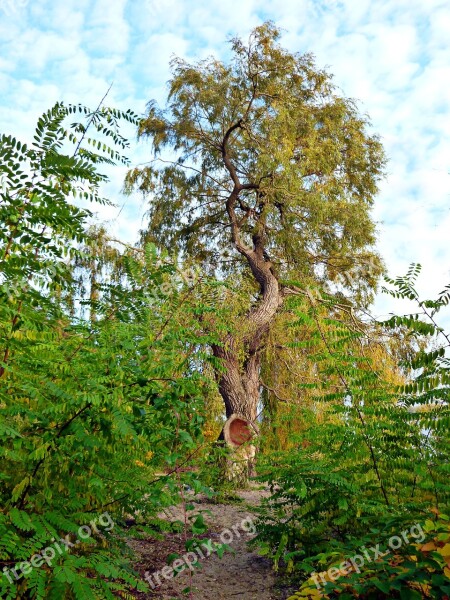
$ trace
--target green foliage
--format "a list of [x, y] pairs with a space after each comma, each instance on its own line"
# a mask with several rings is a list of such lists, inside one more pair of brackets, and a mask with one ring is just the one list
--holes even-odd
[[[195, 481], [194, 473], [171, 477], [202, 448], [202, 393], [212, 385], [195, 365], [206, 358], [197, 331], [198, 318], [209, 305], [190, 303], [191, 289], [181, 281], [171, 278], [176, 268], [171, 264], [156, 265], [157, 254], [152, 247], [120, 253], [120, 274], [99, 284], [100, 293], [95, 299], [95, 318], [85, 319], [78, 307], [81, 302], [93, 302], [89, 297], [68, 298], [75, 293], [72, 270], [89, 251], [89, 244], [81, 252], [77, 245], [84, 240], [88, 210], [77, 207], [76, 199], [98, 200], [98, 186], [105, 178], [96, 171], [99, 164], [120, 158], [116, 150], [86, 136], [91, 129], [123, 148], [127, 144], [117, 130], [119, 119], [134, 120], [133, 114], [102, 108], [95, 111], [58, 104], [39, 120], [33, 146], [29, 148], [8, 136], [1, 137], [0, 166], [6, 178], [2, 196], [2, 273], [0, 317], [1, 386], [0, 391], [0, 564], [11, 575], [0, 578], [0, 596], [7, 598], [114, 598], [114, 592], [146, 588], [130, 570], [124, 525], [127, 515], [138, 514], [142, 520], [179, 498], [180, 480]], [[76, 545], [21, 577], [21, 566], [62, 537]], [[79, 529], [106, 512], [115, 520], [112, 530], [102, 529], [77, 545]], [[72, 133], [63, 128], [63, 119], [77, 112], [87, 117], [87, 123], [72, 124]], [[73, 154], [63, 152], [69, 142], [76, 145]], [[80, 142], [88, 143], [90, 150], [84, 150]]]
[[[217, 410], [217, 385], [226, 369], [242, 365], [235, 374], [239, 380], [253, 359], [258, 382], [263, 349], [264, 405], [271, 413], [261, 429], [269, 431], [258, 467], [272, 494], [260, 508], [259, 550], [297, 579], [325, 571], [367, 547], [420, 523], [427, 538], [405, 543], [401, 549], [314, 589], [309, 578], [294, 597], [445, 598], [449, 595], [450, 534], [448, 527], [449, 435], [450, 337], [438, 323], [437, 314], [450, 303], [450, 285], [435, 300], [421, 300], [414, 286], [421, 267], [413, 264], [406, 276], [387, 280], [391, 296], [416, 302], [417, 313], [370, 324], [336, 289], [341, 284], [365, 305], [381, 271], [370, 208], [385, 164], [382, 148], [353, 102], [338, 95], [328, 74], [317, 69], [311, 56], [292, 55], [278, 45], [279, 31], [269, 22], [254, 30], [247, 45], [234, 38], [229, 66], [210, 58], [193, 66], [175, 58], [166, 109], [150, 103], [146, 119], [100, 105], [94, 112], [83, 106], [57, 104], [39, 119], [31, 146], [8, 135], [0, 135], [0, 460], [0, 597], [9, 599], [112, 598], [147, 589], [132, 570], [126, 522], [135, 517], [141, 535], [158, 529], [153, 516], [163, 507], [183, 501], [186, 550], [192, 549], [207, 529], [202, 518], [185, 499], [186, 485], [197, 493], [220, 482], [228, 451], [210, 443], [222, 422]], [[150, 228], [138, 248], [110, 241], [104, 229], [88, 228], [88, 203], [109, 202], [101, 197], [102, 165], [129, 164], [122, 152], [129, 146], [119, 129], [123, 121], [138, 125], [140, 134], [152, 140], [156, 157], [149, 167], [130, 171], [125, 187], [151, 193]], [[158, 248], [179, 250], [185, 264], [202, 265], [202, 274], [218, 269], [213, 283], [205, 276], [180, 279], [175, 261]], [[299, 400], [278, 410], [274, 380]], [[335, 293], [312, 294], [311, 286], [333, 281]], [[158, 161], [164, 148], [180, 154], [174, 162]], [[252, 318], [268, 309], [272, 317], [256, 326]], [[276, 360], [292, 350], [284, 372]], [[294, 365], [303, 375], [297, 383], [291, 372]], [[296, 274], [303, 283], [281, 283]], [[246, 260], [254, 278], [247, 277], [242, 267]], [[275, 436], [279, 442], [276, 453], [270, 450]], [[350, 268], [358, 276], [341, 279]], [[228, 548], [215, 544], [219, 556]], [[77, 114], [83, 120], [66, 125]]]
[[[434, 301], [420, 299], [413, 285], [420, 269], [414, 265], [405, 277], [387, 281], [395, 288], [390, 292], [397, 297], [414, 299], [418, 306], [417, 314], [393, 318], [374, 326], [345, 318], [345, 308], [323, 294], [319, 303], [310, 294], [308, 302], [295, 301], [299, 322], [311, 326], [310, 337], [301, 342], [316, 370], [316, 383], [301, 385], [313, 398], [302, 414], [305, 426], [288, 451], [268, 454], [260, 479], [269, 483], [272, 494], [261, 511], [259, 542], [277, 565], [282, 562], [289, 572], [308, 576], [313, 571], [321, 571], [355, 554], [358, 546], [382, 541], [376, 537], [400, 531], [407, 525], [423, 524], [430, 510], [446, 512], [450, 497], [448, 455], [449, 433], [449, 365], [445, 350], [449, 345], [448, 336], [437, 322], [437, 312], [447, 305], [447, 289]], [[416, 582], [421, 582], [430, 593], [424, 597], [445, 597], [444, 579], [438, 574], [444, 563], [434, 569], [427, 557], [416, 556], [414, 565], [407, 559], [388, 561], [375, 565], [381, 588], [395, 581], [411, 582], [411, 590], [417, 589]], [[401, 362], [405, 380], [396, 385], [386, 377], [382, 362], [371, 357], [371, 347], [383, 344], [390, 353], [397, 334], [410, 337], [413, 345], [408, 357]], [[379, 597], [373, 590], [372, 571], [340, 577], [338, 587], [327, 586], [326, 590], [350, 591], [366, 598]], [[416, 549], [404, 546], [406, 555], [417, 555]], [[400, 589], [396, 583], [391, 589]]]
[[[83, 222], [90, 212], [71, 201], [76, 199], [92, 202], [107, 202], [99, 196], [99, 185], [107, 178], [98, 172], [97, 166], [104, 163], [111, 164], [118, 160], [127, 165], [127, 159], [105, 143], [104, 139], [111, 138], [116, 146], [125, 148], [129, 145], [119, 134], [119, 119], [126, 119], [134, 124], [137, 118], [130, 112], [125, 113], [104, 107], [92, 111], [82, 106], [67, 106], [59, 103], [39, 118], [31, 146], [24, 144], [9, 135], [1, 134], [0, 139], [1, 202], [0, 207], [0, 241], [3, 250], [0, 262], [0, 268], [7, 282], [16, 290], [31, 275], [45, 282], [49, 276], [54, 280], [60, 277], [61, 259], [69, 254], [74, 245], [69, 242], [81, 241], [83, 237]], [[65, 120], [78, 113], [87, 118], [87, 123], [76, 122], [65, 128]], [[98, 134], [95, 139], [86, 136], [91, 129]], [[88, 150], [81, 146], [83, 142], [90, 144], [92, 148]]]
[[[345, 543], [336, 542], [330, 550], [319, 555], [315, 564], [321, 565], [321, 573], [305, 582], [298, 591], [288, 600], [327, 598], [394, 598], [418, 600], [425, 598], [446, 599], [450, 591], [450, 532], [449, 519], [445, 514], [433, 515], [424, 521], [419, 540], [410, 535], [404, 519], [393, 519], [383, 524], [383, 530], [374, 528], [368, 533]], [[393, 537], [396, 546], [398, 537], [403, 530], [407, 539], [396, 551], [389, 547], [389, 532]], [[355, 569], [351, 563], [352, 557], [357, 557]], [[359, 566], [361, 562], [361, 558], [365, 559], [365, 565]], [[367, 553], [368, 559], [363, 555]]]
[[[200, 262], [233, 273], [239, 272], [240, 256], [232, 251], [229, 229], [223, 223], [239, 227], [242, 244], [252, 245], [261, 239], [272, 262], [280, 274], [293, 273], [331, 279], [359, 264], [361, 271], [357, 285], [373, 287], [381, 270], [380, 259], [373, 249], [375, 230], [369, 211], [385, 164], [380, 140], [367, 132], [368, 121], [359, 114], [354, 102], [338, 95], [329, 74], [317, 68], [311, 55], [290, 54], [277, 43], [281, 32], [271, 23], [265, 23], [252, 32], [247, 45], [237, 38], [231, 41], [232, 57], [228, 65], [211, 58], [192, 64], [178, 58], [172, 60], [172, 76], [166, 107], [160, 110], [154, 102], [149, 103], [147, 116], [140, 123], [139, 134], [152, 142], [156, 158], [147, 167], [130, 170], [125, 189], [137, 188], [150, 196], [148, 238], [167, 248], [179, 248]], [[159, 159], [164, 149], [169, 149], [172, 153]], [[371, 262], [373, 269], [364, 268], [364, 262]]]

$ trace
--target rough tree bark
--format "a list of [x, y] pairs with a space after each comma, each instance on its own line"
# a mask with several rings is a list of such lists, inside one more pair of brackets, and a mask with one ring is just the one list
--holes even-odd
[[[261, 350], [270, 327], [279, 308], [283, 301], [282, 294], [278, 281], [272, 270], [270, 262], [258, 258], [256, 251], [251, 251], [246, 257], [258, 282], [260, 286], [260, 299], [256, 307], [252, 309], [246, 317], [243, 323], [246, 333], [243, 339], [236, 340], [232, 335], [228, 335], [223, 341], [222, 345], [214, 345], [212, 349], [215, 357], [220, 358], [225, 369], [219, 376], [219, 391], [224, 401], [227, 418], [236, 413], [243, 415], [252, 422], [256, 421], [260, 390]], [[243, 349], [244, 359], [239, 359]]]
[[[260, 397], [260, 385], [261, 351], [272, 323], [283, 300], [283, 293], [274, 269], [265, 248], [266, 234], [266, 226], [264, 214], [264, 198], [257, 183], [241, 183], [236, 169], [230, 156], [229, 141], [234, 130], [242, 127], [243, 120], [239, 120], [229, 128], [224, 137], [221, 147], [223, 162], [233, 182], [233, 188], [227, 200], [226, 207], [231, 229], [232, 242], [239, 253], [244, 256], [259, 287], [259, 298], [256, 304], [243, 319], [242, 326], [244, 332], [243, 336], [234, 336], [229, 333], [220, 345], [212, 345], [213, 355], [221, 360], [225, 370], [219, 374], [218, 386], [225, 405], [227, 420], [235, 414], [243, 417], [252, 423], [256, 432], [257, 409]], [[252, 238], [252, 247], [247, 246], [242, 240], [241, 225], [250, 215], [255, 218], [255, 211], [245, 204], [239, 195], [245, 190], [252, 190], [257, 195], [259, 212]], [[247, 460], [247, 472], [252, 470], [252, 452], [238, 456], [240, 461]], [[246, 212], [242, 220], [238, 219], [235, 210], [237, 203]], [[242, 469], [238, 469], [239, 476], [242, 477]]]

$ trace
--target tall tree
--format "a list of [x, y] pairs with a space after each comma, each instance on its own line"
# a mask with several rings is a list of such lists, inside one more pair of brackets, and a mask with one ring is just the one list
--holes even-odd
[[374, 285], [382, 264], [373, 249], [375, 229], [370, 210], [384, 166], [383, 150], [377, 137], [369, 133], [367, 119], [359, 114], [354, 102], [338, 94], [329, 74], [315, 66], [312, 56], [289, 53], [278, 44], [279, 31], [271, 22], [253, 30], [247, 44], [238, 39], [231, 40], [232, 56], [229, 65], [210, 58], [191, 65], [178, 57], [171, 62], [172, 75], [166, 107], [161, 109], [152, 101], [139, 128], [139, 135], [152, 141], [154, 157], [146, 167], [131, 170], [127, 177], [125, 189], [139, 189], [150, 197], [148, 239], [195, 259], [206, 270], [215, 269], [218, 278], [230, 276], [235, 283], [247, 280], [248, 302], [244, 302], [234, 327], [224, 333], [221, 343], [212, 345], [212, 353], [223, 363], [217, 377], [227, 416], [237, 413], [254, 422], [260, 397], [261, 351], [274, 320], [287, 295], [295, 290], [284, 282], [293, 278], [302, 282], [336, 280], [350, 269], [359, 271], [360, 277], [341, 280], [346, 287], [367, 291]]

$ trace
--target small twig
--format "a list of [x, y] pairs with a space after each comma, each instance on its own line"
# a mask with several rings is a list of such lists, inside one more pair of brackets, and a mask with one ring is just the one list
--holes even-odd
[[274, 395], [279, 401], [289, 403], [290, 401], [291, 400], [280, 397], [277, 393], [276, 390], [272, 388], [265, 384], [261, 381], [261, 385], [269, 391], [274, 394]]
[[74, 157], [76, 156], [87, 133], [87, 132], [92, 124], [96, 114], [97, 114], [110, 91], [112, 87], [113, 83], [111, 83], [108, 89], [101, 100], [94, 112], [93, 112], [83, 133], [75, 149], [73, 156]]

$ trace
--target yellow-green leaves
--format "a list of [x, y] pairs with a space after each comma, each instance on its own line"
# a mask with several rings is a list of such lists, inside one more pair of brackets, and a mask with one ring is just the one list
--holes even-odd
[[[160, 110], [152, 100], [149, 105], [147, 115], [139, 124], [139, 135], [153, 142], [155, 158], [150, 168], [135, 169], [127, 178], [127, 189], [137, 188], [150, 196], [149, 233], [160, 246], [183, 250], [199, 261], [234, 273], [240, 268], [233, 253], [230, 261], [220, 255], [231, 244], [226, 200], [235, 185], [222, 155], [226, 138], [228, 158], [242, 186], [235, 209], [242, 238], [249, 244], [255, 231], [263, 232], [277, 269], [316, 272], [319, 264], [328, 272], [328, 263], [338, 265], [374, 245], [375, 228], [369, 212], [384, 166], [383, 150], [377, 138], [368, 132], [367, 119], [359, 114], [354, 103], [335, 92], [330, 75], [316, 66], [311, 55], [291, 54], [278, 43], [279, 31], [272, 23], [266, 23], [252, 30], [248, 44], [233, 38], [231, 61], [226, 65], [211, 57], [194, 64], [179, 58], [173, 59], [169, 93], [166, 106]], [[361, 282], [344, 281], [344, 287], [361, 295], [364, 287], [370, 291], [378, 277], [361, 270]]]

